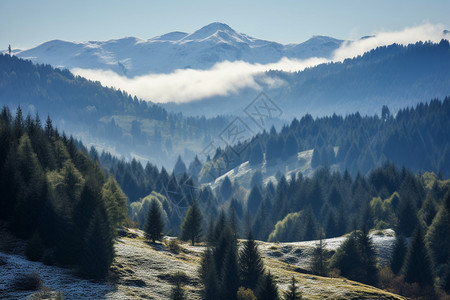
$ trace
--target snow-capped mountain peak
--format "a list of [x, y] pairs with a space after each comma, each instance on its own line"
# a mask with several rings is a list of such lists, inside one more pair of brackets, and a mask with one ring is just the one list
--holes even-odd
[[121, 75], [131, 77], [153, 73], [169, 73], [179, 69], [189, 68], [198, 69], [207, 69], [219, 62], [226, 61], [243, 61], [251, 63], [270, 63], [279, 61], [283, 57], [302, 59], [315, 56], [326, 57], [339, 47], [342, 41], [327, 37], [317, 36], [303, 43], [285, 45], [252, 37], [236, 31], [225, 23], [213, 22], [191, 33], [176, 31], [168, 33], [146, 40], [133, 37], [128, 37], [105, 41], [73, 42], [55, 40], [44, 43], [34, 48], [18, 52], [16, 56], [29, 59], [39, 63], [51, 64], [56, 67], [111, 70]]
[[230, 36], [236, 35], [236, 33], [232, 28], [225, 24], [217, 22], [216, 22], [209, 24], [190, 34], [186, 36], [183, 40], [203, 40], [215, 35], [220, 32], [222, 32]]

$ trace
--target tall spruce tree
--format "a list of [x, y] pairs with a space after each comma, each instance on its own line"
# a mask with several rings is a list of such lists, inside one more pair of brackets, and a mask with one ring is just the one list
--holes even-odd
[[273, 277], [269, 271], [268, 273], [264, 275], [263, 279], [262, 279], [257, 291], [257, 299], [260, 300], [279, 300], [278, 288]]
[[393, 248], [392, 254], [390, 260], [390, 267], [394, 275], [400, 274], [399, 273], [404, 263], [405, 257], [407, 251], [407, 247], [405, 239], [402, 235], [398, 234], [397, 233]]
[[357, 244], [362, 263], [360, 267], [359, 281], [371, 285], [376, 285], [378, 280], [377, 275], [378, 272], [376, 264], [376, 255], [375, 250], [372, 239], [369, 235], [365, 226], [364, 226], [362, 230], [357, 237]]
[[144, 230], [147, 238], [152, 240], [153, 244], [157, 240], [161, 240], [162, 236], [162, 233], [164, 229], [164, 223], [161, 211], [160, 206], [156, 199], [153, 199], [151, 202], [147, 217], [145, 226]]
[[189, 208], [187, 212], [183, 222], [181, 226], [181, 239], [186, 241], [190, 239], [193, 247], [197, 241], [198, 241], [201, 235], [202, 231], [201, 224], [202, 226], [202, 214], [199, 207], [198, 203], [195, 201]]
[[201, 281], [203, 285], [201, 292], [202, 299], [207, 300], [212, 300], [219, 299], [219, 286], [217, 274], [215, 261], [213, 255], [213, 251], [208, 247], [202, 254], [201, 263], [199, 270], [199, 276]]
[[261, 257], [256, 243], [251, 232], [250, 232], [247, 239], [243, 244], [239, 254], [239, 265], [240, 269], [241, 281], [242, 286], [252, 289], [254, 292], [258, 284], [264, 275], [264, 267], [263, 262]]
[[311, 261], [311, 270], [313, 274], [321, 276], [326, 276], [328, 272], [327, 251], [325, 248], [326, 247], [326, 243], [323, 239], [321, 234], [320, 238], [318, 242], [317, 242], [313, 252], [313, 257]]
[[239, 286], [239, 270], [237, 252], [237, 247], [236, 243], [232, 243], [228, 248], [225, 257], [224, 263], [222, 268], [221, 285], [221, 299], [226, 300], [233, 300], [237, 299], [237, 293]]
[[105, 277], [113, 260], [114, 256], [113, 238], [111, 235], [110, 225], [108, 223], [108, 219], [105, 212], [100, 208], [97, 209], [92, 217], [84, 242], [83, 250], [84, 250], [81, 267], [83, 275], [89, 278], [94, 278], [96, 279]]
[[418, 283], [421, 287], [432, 286], [433, 284], [433, 278], [431, 268], [431, 264], [424, 240], [423, 232], [421, 227], [422, 226], [418, 225], [415, 230], [411, 240], [405, 260], [404, 267], [405, 281], [409, 283]]

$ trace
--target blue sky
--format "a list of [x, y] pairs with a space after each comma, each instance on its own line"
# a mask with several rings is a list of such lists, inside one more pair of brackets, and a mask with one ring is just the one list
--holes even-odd
[[310, 0], [274, 1], [206, 1], [202, 0], [188, 1], [162, 0], [158, 1], [146, 0], [89, 0], [66, 1], [56, 0], [0, 0], [0, 49], [6, 49], [9, 43], [14, 48], [28, 48], [52, 39], [60, 39], [72, 41], [103, 40], [132, 36], [146, 39], [172, 31], [180, 31], [191, 32], [207, 24], [217, 21], [226, 23], [238, 31], [260, 38], [285, 43], [296, 43], [304, 41], [313, 35], [326, 35], [344, 39], [353, 39], [381, 31], [397, 30], [426, 23], [441, 24], [450, 30], [450, 0], [425, 1], [409, 0], [394, 1], [390, 0], [364, 1], [349, 0], [339, 1]]

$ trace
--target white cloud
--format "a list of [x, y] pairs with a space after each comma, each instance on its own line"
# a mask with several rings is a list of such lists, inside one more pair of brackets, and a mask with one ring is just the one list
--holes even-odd
[[420, 41], [426, 41], [439, 42], [444, 36], [443, 32], [444, 28], [442, 25], [437, 25], [426, 24], [416, 27], [406, 28], [400, 31], [382, 32], [377, 33], [365, 39], [347, 42], [346, 42], [338, 49], [333, 53], [333, 61], [341, 61], [345, 59], [354, 57], [381, 46], [386, 46], [394, 43], [406, 45]]
[[[207, 70], [187, 69], [180, 69], [168, 74], [153, 74], [129, 78], [119, 75], [112, 71], [84, 69], [72, 69], [73, 73], [90, 79], [100, 81], [103, 85], [116, 87], [126, 91], [143, 99], [155, 102], [174, 102], [178, 103], [198, 100], [209, 97], [228, 95], [232, 93], [236, 93], [243, 88], [252, 88], [256, 89], [260, 88], [258, 84], [255, 80], [255, 75], [268, 70], [275, 70], [294, 71], [299, 70], [325, 62], [327, 61], [322, 58], [313, 58], [306, 60], [292, 60], [285, 58], [276, 63], [266, 64], [252, 64], [241, 61], [233, 62], [226, 61], [216, 64], [212, 68]], [[270, 86], [278, 86], [283, 83], [278, 80], [271, 80], [261, 79]]]
[[[312, 58], [305, 60], [299, 60], [284, 58], [275, 63], [265, 64], [252, 64], [241, 61], [233, 62], [226, 61], [216, 64], [209, 70], [186, 69], [180, 69], [168, 74], [153, 74], [128, 78], [111, 71], [84, 69], [72, 69], [73, 73], [90, 79], [100, 81], [103, 85], [117, 87], [143, 99], [155, 102], [174, 102], [179, 103], [193, 101], [215, 96], [222, 96], [237, 93], [242, 89], [247, 88], [259, 89], [260, 87], [255, 79], [256, 75], [268, 70], [299, 71], [323, 63], [333, 61], [341, 61], [345, 59], [354, 57], [377, 47], [396, 43], [405, 45], [419, 41], [428, 41], [439, 42], [443, 37], [443, 26], [426, 24], [421, 26], [409, 28], [399, 31], [377, 33], [366, 39], [347, 42], [334, 52], [332, 61], [321, 58]], [[260, 78], [261, 82], [273, 87], [282, 85], [284, 81], [271, 78]]]

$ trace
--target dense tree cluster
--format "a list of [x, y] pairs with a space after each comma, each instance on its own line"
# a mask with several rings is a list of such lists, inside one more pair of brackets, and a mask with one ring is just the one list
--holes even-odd
[[113, 177], [106, 178], [105, 173], [98, 163], [91, 160], [86, 153], [77, 149], [76, 143], [72, 137], [68, 138], [53, 127], [50, 117], [43, 126], [38, 115], [34, 118], [29, 115], [24, 118], [20, 107], [17, 108], [16, 115], [12, 117], [8, 108], [4, 107], [0, 114], [0, 194], [0, 218], [7, 222], [11, 231], [20, 238], [29, 239], [26, 254], [33, 260], [45, 259], [46, 263], [57, 262], [64, 265], [76, 265], [85, 276], [99, 278], [105, 275], [114, 257], [113, 243], [116, 227], [124, 222], [127, 215], [127, 199]]
[[256, 299], [275, 299], [279, 299], [277, 286], [273, 277], [270, 273], [265, 271], [264, 265], [256, 244], [250, 232], [247, 240], [245, 240], [239, 248], [236, 237], [237, 233], [233, 228], [233, 220], [226, 218], [223, 211], [216, 222], [211, 222], [208, 237], [208, 248], [203, 254], [201, 264], [199, 271], [200, 278], [203, 285], [202, 294], [202, 299]]
[[290, 124], [285, 126], [278, 132], [273, 128], [268, 132], [259, 133], [241, 148], [245, 149], [237, 156], [232, 148], [218, 149], [210, 162], [204, 164], [202, 171], [192, 175], [203, 176], [203, 180], [212, 180], [210, 174], [217, 176], [224, 174], [247, 160], [254, 166], [260, 166], [263, 161], [261, 151], [265, 154], [265, 161], [268, 165], [279, 163], [301, 151], [314, 150], [311, 163], [312, 168], [327, 165], [336, 165], [341, 171], [348, 170], [354, 177], [357, 173], [366, 174], [374, 168], [388, 161], [399, 167], [405, 166], [413, 172], [424, 170], [440, 173], [446, 177], [450, 176], [450, 148], [449, 139], [441, 138], [450, 132], [450, 123], [447, 118], [450, 113], [450, 98], [446, 97], [443, 101], [433, 100], [428, 103], [422, 103], [413, 108], [400, 109], [394, 116], [386, 112], [387, 106], [383, 109], [382, 116], [362, 116], [358, 113], [350, 114], [345, 117], [334, 115], [315, 119], [310, 115], [303, 116], [300, 120], [294, 119]]

